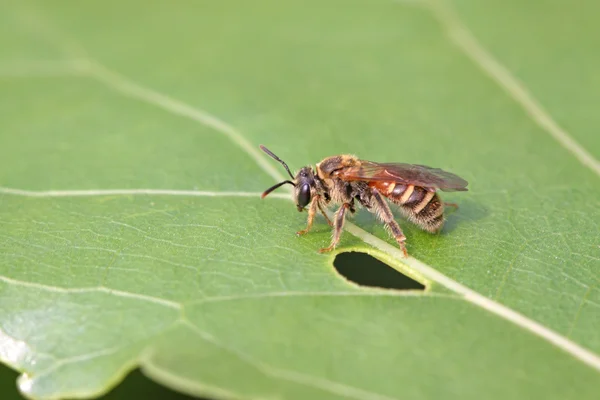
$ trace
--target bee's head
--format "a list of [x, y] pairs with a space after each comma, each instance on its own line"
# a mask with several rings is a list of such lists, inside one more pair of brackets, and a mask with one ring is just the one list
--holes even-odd
[[261, 196], [262, 199], [274, 190], [285, 184], [290, 184], [294, 186], [294, 197], [298, 211], [302, 211], [311, 201], [312, 193], [315, 186], [315, 180], [314, 173], [311, 167], [303, 167], [297, 174], [295, 178], [286, 163], [261, 144], [260, 148], [271, 157], [281, 163], [288, 173], [292, 180], [286, 180], [275, 185], [266, 190]]
[[312, 195], [312, 191], [315, 185], [314, 174], [312, 168], [307, 166], [301, 169], [296, 176], [295, 181], [295, 194], [294, 198], [295, 198], [298, 211], [301, 211], [310, 203]]

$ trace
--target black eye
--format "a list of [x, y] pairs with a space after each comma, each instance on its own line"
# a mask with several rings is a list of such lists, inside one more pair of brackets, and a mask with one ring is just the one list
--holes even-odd
[[297, 197], [298, 205], [299, 207], [304, 208], [310, 201], [311, 196], [310, 189], [310, 185], [306, 184], [300, 187], [298, 194], [298, 199]]

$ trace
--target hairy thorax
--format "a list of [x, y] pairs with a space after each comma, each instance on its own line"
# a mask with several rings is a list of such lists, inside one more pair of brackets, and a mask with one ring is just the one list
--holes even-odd
[[321, 182], [327, 193], [327, 197], [330, 199], [328, 203], [333, 204], [342, 204], [346, 203], [351, 205], [350, 211], [354, 212], [354, 205], [356, 199], [362, 206], [370, 208], [370, 197], [368, 191], [368, 183], [359, 181], [348, 182], [337, 177], [337, 172], [341, 171], [347, 168], [359, 165], [360, 161], [355, 156], [349, 155], [340, 155], [326, 158], [316, 165], [317, 176]]

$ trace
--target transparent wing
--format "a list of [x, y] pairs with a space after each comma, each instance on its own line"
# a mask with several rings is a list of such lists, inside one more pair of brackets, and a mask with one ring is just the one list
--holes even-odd
[[421, 165], [400, 163], [379, 163], [361, 160], [361, 165], [342, 169], [337, 174], [342, 180], [353, 181], [361, 180], [368, 181], [386, 181], [429, 188], [436, 188], [445, 191], [467, 191], [468, 182], [456, 175], [438, 168], [433, 168]]

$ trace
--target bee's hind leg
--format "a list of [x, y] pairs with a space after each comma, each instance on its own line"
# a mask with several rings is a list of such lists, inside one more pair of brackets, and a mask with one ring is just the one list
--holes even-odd
[[372, 189], [372, 199], [371, 204], [372, 208], [370, 212], [374, 212], [386, 225], [390, 232], [397, 242], [405, 257], [409, 257], [404, 243], [406, 238], [397, 222], [395, 221], [394, 216], [385, 200], [376, 189]]
[[333, 228], [334, 228], [333, 235], [331, 243], [329, 247], [320, 249], [319, 252], [324, 253], [328, 252], [334, 249], [339, 242], [345, 220], [346, 210], [351, 208], [353, 206], [349, 203], [344, 203], [338, 210], [335, 214], [334, 218], [335, 220]]

